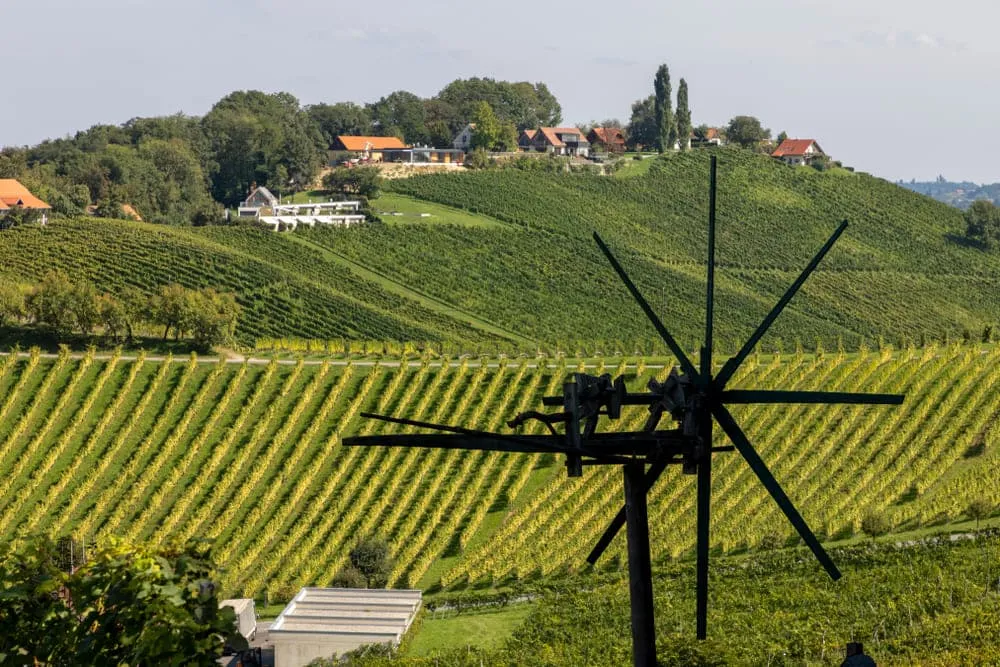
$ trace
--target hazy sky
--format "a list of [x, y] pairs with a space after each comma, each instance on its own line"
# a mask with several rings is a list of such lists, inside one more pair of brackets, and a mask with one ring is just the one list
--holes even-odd
[[355, 2], [329, 0], [0, 0], [6, 68], [0, 92], [0, 145], [30, 144], [102, 123], [121, 123], [133, 117], [173, 113], [204, 114], [218, 98], [236, 89], [286, 90], [305, 103], [374, 100], [399, 88], [430, 97], [453, 79], [477, 76], [545, 82], [562, 104], [565, 124], [615, 117], [627, 122], [632, 101], [650, 94], [656, 66], [668, 63], [674, 84], [683, 76], [689, 84], [693, 123], [722, 124], [736, 114], [757, 115], [773, 132], [817, 139], [828, 153], [850, 165], [890, 179], [929, 179], [941, 174], [953, 180], [1000, 181], [1000, 41], [995, 37], [1000, 4], [986, 1], [868, 0], [787, 0], [656, 2], [652, 0], [457, 2], [414, 0]]

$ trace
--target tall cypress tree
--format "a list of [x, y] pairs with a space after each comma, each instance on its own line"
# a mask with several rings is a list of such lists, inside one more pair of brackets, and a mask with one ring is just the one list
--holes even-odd
[[654, 81], [656, 126], [657, 126], [658, 149], [663, 152], [672, 147], [671, 135], [676, 136], [676, 130], [671, 105], [671, 87], [668, 67], [663, 63], [657, 70]]
[[691, 121], [691, 116], [688, 101], [688, 88], [685, 80], [680, 78], [677, 96], [676, 123], [677, 133], [681, 150], [686, 150], [690, 148]]

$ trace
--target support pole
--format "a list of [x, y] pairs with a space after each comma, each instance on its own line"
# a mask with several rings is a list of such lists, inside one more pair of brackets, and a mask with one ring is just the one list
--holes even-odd
[[643, 463], [637, 462], [624, 465], [624, 479], [631, 608], [631, 617], [633, 644], [633, 664], [637, 667], [656, 667], [655, 630], [647, 505], [647, 488]]

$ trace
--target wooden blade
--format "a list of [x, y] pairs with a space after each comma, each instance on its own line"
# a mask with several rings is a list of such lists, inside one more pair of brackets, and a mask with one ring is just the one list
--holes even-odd
[[905, 396], [893, 394], [877, 394], [842, 392], [802, 391], [758, 390], [728, 390], [721, 392], [720, 397], [721, 402], [727, 404], [752, 404], [756, 403], [777, 404], [858, 404], [881, 405], [898, 405], [903, 403]]
[[632, 295], [676, 358], [684, 371], [692, 380], [696, 380], [700, 377], [694, 366], [658, 317], [607, 246], [595, 231], [592, 236]]
[[718, 404], [712, 407], [712, 412], [720, 426], [743, 456], [774, 500], [833, 580], [839, 580], [841, 573], [783, 490], [725, 406]]

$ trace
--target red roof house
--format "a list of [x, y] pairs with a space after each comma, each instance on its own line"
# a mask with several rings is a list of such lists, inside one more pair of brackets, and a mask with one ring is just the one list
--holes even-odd
[[826, 155], [816, 141], [811, 139], [785, 139], [771, 155], [791, 165], [808, 165], [814, 158]]
[[586, 137], [592, 146], [599, 147], [609, 152], [624, 152], [626, 142], [624, 134], [620, 128], [608, 127], [593, 127]]
[[574, 155], [584, 157], [588, 156], [590, 145], [583, 133], [577, 128], [540, 127], [531, 139], [530, 149], [542, 152], [547, 152], [559, 155]]
[[13, 209], [20, 209], [39, 210], [42, 214], [41, 221], [43, 225], [47, 222], [47, 212], [52, 209], [48, 204], [33, 195], [28, 189], [15, 179], [0, 179], [0, 218]]

